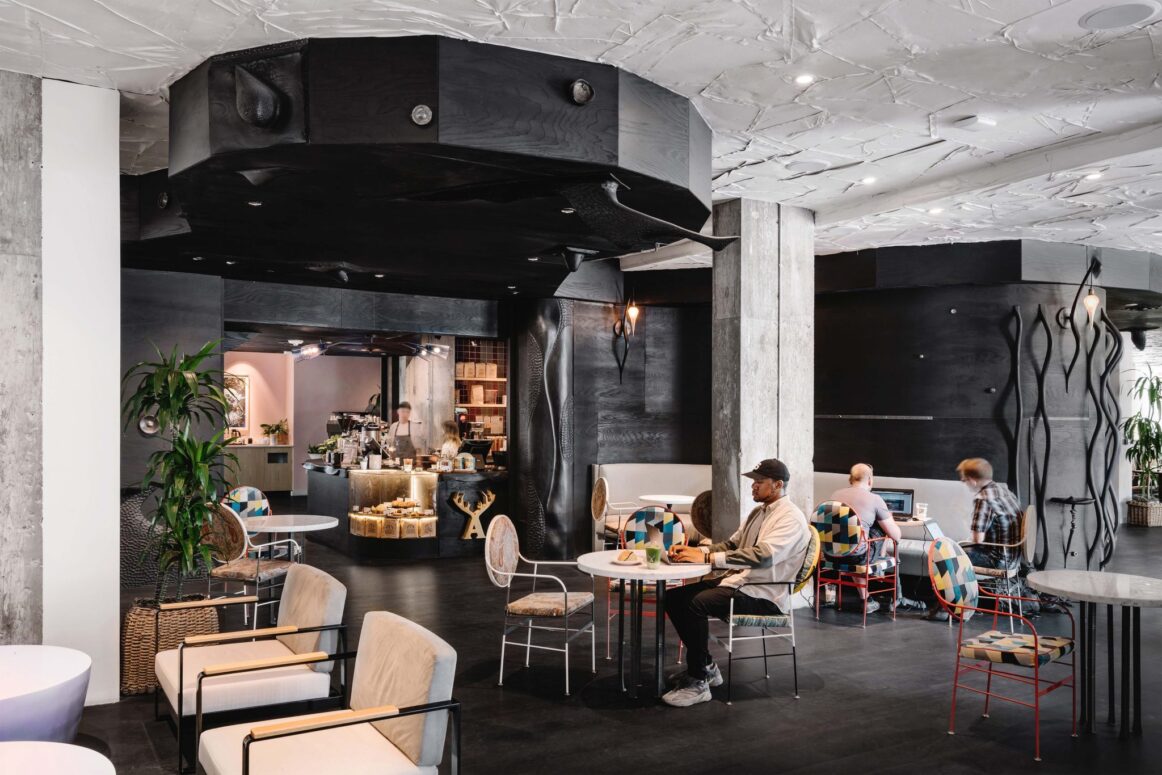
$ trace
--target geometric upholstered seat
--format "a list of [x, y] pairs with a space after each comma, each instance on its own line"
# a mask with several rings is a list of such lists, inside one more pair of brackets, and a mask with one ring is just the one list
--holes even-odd
[[784, 614], [770, 615], [744, 614], [736, 614], [730, 617], [730, 624], [736, 627], [753, 627], [769, 629], [789, 626], [790, 621], [790, 617]]
[[294, 563], [287, 560], [277, 560], [264, 558], [260, 561], [254, 558], [242, 557], [213, 568], [210, 572], [211, 577], [221, 579], [264, 583], [285, 575]]
[[820, 567], [826, 570], [841, 571], [845, 573], [863, 574], [868, 572], [872, 575], [882, 574], [896, 566], [896, 559], [892, 557], [881, 557], [872, 562], [870, 566], [857, 562], [848, 562], [841, 558], [823, 557], [820, 562]]
[[1070, 638], [1057, 636], [1037, 636], [1037, 646], [1034, 652], [1034, 635], [1021, 633], [1008, 634], [995, 630], [991, 630], [974, 637], [964, 639], [960, 646], [960, 656], [969, 658], [987, 660], [997, 663], [1012, 664], [1032, 667], [1035, 659], [1039, 666], [1054, 661], [1074, 651], [1074, 643]]
[[507, 614], [515, 616], [560, 617], [567, 614], [572, 614], [594, 602], [594, 595], [590, 592], [569, 592], [568, 597], [568, 611], [565, 607], [565, 594], [560, 592], [533, 592], [507, 604]]

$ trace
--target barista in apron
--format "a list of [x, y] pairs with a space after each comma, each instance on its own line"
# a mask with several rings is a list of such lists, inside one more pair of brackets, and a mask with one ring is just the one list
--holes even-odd
[[397, 420], [391, 424], [387, 437], [388, 445], [395, 448], [394, 456], [402, 460], [410, 457], [414, 462], [417, 452], [417, 444], [422, 445], [422, 441], [419, 437], [420, 433], [419, 422], [411, 422], [411, 405], [407, 402], [401, 402], [397, 407]]

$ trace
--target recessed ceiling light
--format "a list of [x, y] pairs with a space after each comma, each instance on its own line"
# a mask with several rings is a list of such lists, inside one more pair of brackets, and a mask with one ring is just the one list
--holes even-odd
[[512, 295], [518, 295], [520, 291], [514, 290], [512, 291]]
[[235, 260], [227, 260], [226, 259], [225, 264], [231, 266], [235, 265], [238, 262]]
[[1103, 173], [1099, 171], [1093, 172], [1083, 175], [1085, 180], [1097, 180], [1103, 177]]
[[830, 163], [826, 161], [817, 159], [811, 159], [807, 160], [800, 160], [787, 163], [786, 167], [789, 171], [801, 174], [817, 173], [825, 170], [830, 167]]
[[193, 255], [192, 260], [196, 262], [199, 262], [204, 260], [204, 256], [194, 256]]
[[515, 285], [509, 285], [506, 287], [510, 290], [514, 290], [518, 287]]
[[527, 261], [534, 262], [538, 262], [540, 257], [536, 256], [531, 256], [533, 257], [528, 257]]
[[561, 208], [560, 212], [563, 214], [571, 214], [575, 213], [575, 209], [571, 207], [564, 207], [566, 208]]
[[246, 203], [252, 207], [261, 207], [263, 204], [263, 202], [259, 200], [251, 200]]
[[1130, 2], [1112, 5], [1097, 9], [1082, 16], [1078, 22], [1081, 27], [1091, 31], [1101, 31], [1115, 29], [1133, 25], [1148, 20], [1158, 12], [1160, 6], [1155, 2]]
[[981, 115], [971, 115], [953, 122], [953, 126], [958, 129], [970, 131], [981, 131], [997, 127], [997, 121], [993, 118]]
[[297, 347], [303, 344], [304, 340], [300, 339], [288, 339], [287, 342], [293, 347]]
[[939, 207], [928, 208], [927, 213], [934, 215], [944, 212], [944, 208]]
[[804, 86], [812, 84], [817, 79], [814, 75], [807, 73], [799, 74], [794, 78], [794, 82], [798, 85]]
[[377, 273], [373, 276], [377, 279], [383, 279], [386, 275], [382, 273]]
[[864, 185], [869, 185], [874, 184], [877, 180], [877, 178], [873, 176], [867, 176], [862, 178], [860, 182]]

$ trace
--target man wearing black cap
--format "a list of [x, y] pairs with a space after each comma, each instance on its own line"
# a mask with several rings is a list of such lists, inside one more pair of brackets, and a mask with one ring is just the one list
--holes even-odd
[[759, 583], [792, 580], [801, 567], [809, 542], [809, 525], [803, 513], [785, 495], [790, 472], [780, 460], [766, 459], [745, 475], [754, 480], [751, 489], [753, 500], [759, 504], [729, 540], [706, 547], [675, 546], [670, 549], [670, 561], [708, 563], [721, 573], [698, 582], [668, 591], [665, 600], [665, 610], [687, 649], [687, 671], [675, 678], [675, 687], [662, 698], [667, 704], [683, 707], [711, 700], [710, 688], [723, 682], [721, 672], [709, 654], [709, 616], [725, 620], [733, 597], [735, 614], [776, 615], [790, 609], [788, 586]]

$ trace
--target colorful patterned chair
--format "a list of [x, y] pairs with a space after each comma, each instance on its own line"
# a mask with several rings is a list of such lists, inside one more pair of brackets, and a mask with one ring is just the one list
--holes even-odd
[[[816, 578], [816, 618], [819, 618], [823, 590], [828, 586], [837, 586], [837, 609], [842, 606], [842, 592], [845, 587], [863, 591], [863, 615], [862, 626], [866, 628], [867, 614], [867, 600], [874, 595], [891, 593], [891, 619], [895, 620], [898, 583], [898, 546], [890, 537], [870, 538], [866, 533], [853, 508], [839, 501], [827, 501], [818, 505], [811, 524], [820, 533], [822, 556]], [[891, 541], [891, 553], [876, 557], [876, 544]]]
[[[594, 591], [570, 591], [560, 577], [542, 572], [541, 565], [577, 569], [576, 563], [569, 561], [536, 561], [526, 558], [520, 553], [519, 540], [514, 523], [505, 515], [497, 515], [490, 521], [485, 540], [485, 564], [490, 579], [496, 586], [506, 590], [506, 600], [498, 685], [503, 685], [505, 651], [507, 644], [526, 649], [525, 667], [529, 666], [532, 649], [563, 653], [565, 661], [565, 696], [570, 695], [569, 658], [571, 641], [589, 632], [591, 641], [591, 670], [596, 673]], [[560, 633], [564, 639], [561, 648], [531, 643], [534, 631]], [[516, 578], [532, 579], [532, 588], [529, 594], [513, 599], [512, 584]], [[578, 628], [569, 626], [570, 617], [588, 614], [588, 622]], [[525, 642], [509, 641], [507, 636], [519, 630], [527, 630]], [[517, 571], [522, 562], [533, 567], [531, 573]], [[537, 591], [537, 581], [546, 582], [550, 591]], [[562, 621], [562, 626], [546, 624], [545, 619]]]
[[[675, 514], [657, 506], [641, 507], [633, 512], [624, 523], [619, 535], [619, 546], [624, 549], [643, 550], [654, 535], [660, 539], [664, 551], [668, 551], [671, 546], [686, 544], [686, 536], [683, 524]], [[611, 659], [611, 631], [610, 622], [624, 615], [625, 596], [622, 581], [618, 579], [610, 579], [608, 585], [606, 628], [606, 659]], [[643, 588], [643, 601], [651, 607], [643, 607], [642, 616], [656, 617], [656, 591], [651, 584]], [[615, 593], [619, 596], [619, 608], [615, 611], [612, 607], [612, 598]], [[681, 662], [683, 647], [679, 645], [679, 663]], [[669, 586], [680, 586], [682, 582], [671, 582]], [[619, 636], [619, 655], [621, 647]]]
[[268, 516], [272, 513], [269, 501], [263, 492], [256, 488], [248, 486], [240, 486], [234, 488], [227, 493], [222, 502], [243, 518], [254, 516]]
[[[769, 679], [767, 640], [784, 639], [790, 642], [791, 652], [772, 656], [791, 656], [793, 666], [794, 698], [799, 699], [797, 676], [797, 655], [794, 624], [793, 601], [787, 614], [772, 615], [734, 614], [734, 599], [741, 594], [740, 587], [731, 600], [725, 637], [711, 632], [711, 638], [726, 649], [728, 655], [727, 704], [731, 704], [732, 681], [732, 662], [736, 659], [755, 659], [761, 656], [734, 657], [735, 643], [757, 640], [761, 642], [763, 650], [761, 657], [764, 661], [764, 678]], [[811, 528], [809, 542], [801, 565], [794, 578], [786, 581], [764, 582], [760, 585], [788, 586], [792, 596], [805, 589], [817, 571], [821, 554], [821, 540], [818, 532]], [[759, 628], [760, 635], [735, 636], [736, 628]], [[757, 586], [759, 582], [742, 586]]]
[[[955, 734], [957, 689], [964, 689], [985, 695], [983, 718], [988, 718], [989, 701], [993, 697], [1034, 709], [1035, 739], [1035, 760], [1040, 762], [1040, 699], [1057, 688], [1069, 686], [1072, 695], [1073, 737], [1077, 735], [1073, 661], [1061, 661], [1074, 650], [1074, 633], [1073, 616], [1066, 610], [1070, 623], [1070, 637], [1040, 635], [1028, 619], [1009, 610], [1001, 610], [1001, 602], [1011, 596], [996, 594], [981, 589], [969, 558], [959, 545], [945, 536], [930, 544], [928, 556], [928, 570], [933, 589], [940, 604], [959, 621], [956, 663], [948, 734]], [[1009, 679], [1033, 688], [1032, 703], [993, 693], [991, 687], [993, 677]], [[993, 616], [992, 629], [977, 635], [965, 635], [965, 624], [977, 612]], [[996, 628], [999, 615], [1017, 620], [1028, 629], [1028, 633], [1003, 633]], [[1069, 668], [1068, 674], [1055, 681], [1040, 678], [1042, 669], [1055, 662]], [[962, 683], [961, 679], [972, 673], [985, 673], [987, 677], [984, 690]], [[1033, 669], [1032, 681], [1027, 675], [999, 669], [1006, 665]], [[992, 611], [977, 607], [981, 593], [994, 598]]]
[[[1023, 615], [1023, 608], [1020, 597], [1016, 597], [1020, 587], [1019, 574], [1027, 537], [1027, 525], [1034, 512], [1034, 506], [1030, 505], [1026, 511], [1021, 512], [1018, 518], [1018, 539], [1015, 543], [1003, 544], [988, 542], [975, 542], [968, 540], [959, 542], [962, 547], [986, 547], [1003, 550], [1007, 563], [1001, 567], [972, 566], [980, 584], [990, 587], [993, 592], [1004, 594], [1011, 614], [1014, 598], [1017, 602], [1016, 607], [1018, 613]], [[1014, 620], [1010, 617], [1009, 622], [1010, 633], [1015, 631]]]

